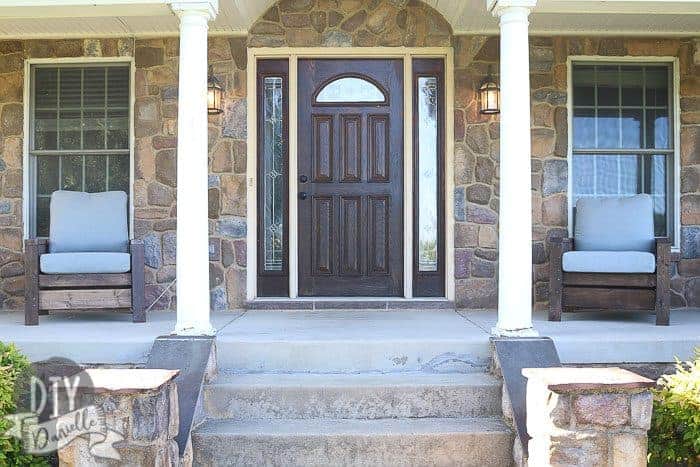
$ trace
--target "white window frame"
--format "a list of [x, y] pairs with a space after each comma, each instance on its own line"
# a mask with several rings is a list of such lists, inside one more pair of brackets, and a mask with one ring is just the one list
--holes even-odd
[[[413, 91], [412, 58], [443, 58], [445, 67], [445, 152], [444, 156], [445, 166], [445, 293], [444, 297], [422, 297], [417, 299], [454, 301], [455, 295], [454, 262], [454, 136], [454, 56], [452, 47], [283, 47], [275, 48], [248, 48], [247, 61], [247, 91], [248, 99], [247, 126], [249, 130], [247, 135], [247, 271], [246, 297], [248, 301], [257, 300], [257, 132], [251, 130], [257, 128], [257, 106], [251, 103], [257, 95], [257, 60], [269, 58], [285, 58], [289, 60], [289, 211], [289, 296], [282, 300], [296, 299], [304, 300], [298, 296], [297, 179], [297, 64], [299, 58], [398, 58], [403, 60], [404, 72], [404, 218], [404, 260], [403, 297], [378, 297], [383, 300], [398, 300], [413, 299], [413, 139]], [[365, 299], [358, 297], [329, 297], [320, 299], [350, 301]]]
[[567, 145], [568, 185], [567, 192], [568, 214], [568, 229], [569, 237], [573, 237], [573, 162], [572, 158], [573, 152], [573, 83], [572, 68], [575, 63], [580, 62], [607, 64], [623, 63], [638, 63], [647, 65], [662, 64], [671, 64], [672, 72], [673, 127], [672, 131], [673, 145], [673, 193], [668, 194], [673, 197], [673, 225], [672, 252], [680, 252], [680, 131], [680, 78], [678, 57], [666, 56], [602, 56], [572, 55], [567, 58]]
[[135, 145], [134, 124], [135, 89], [135, 66], [133, 57], [63, 57], [61, 58], [40, 58], [26, 59], [24, 65], [23, 102], [24, 109], [23, 132], [23, 233], [24, 240], [30, 238], [32, 217], [31, 212], [36, 180], [30, 154], [32, 97], [32, 88], [31, 71], [33, 65], [82, 65], [121, 64], [129, 66], [130, 83], [129, 88], [129, 187], [128, 199], [129, 225], [130, 238], [133, 238], [134, 207], [133, 203], [134, 165], [134, 149]]

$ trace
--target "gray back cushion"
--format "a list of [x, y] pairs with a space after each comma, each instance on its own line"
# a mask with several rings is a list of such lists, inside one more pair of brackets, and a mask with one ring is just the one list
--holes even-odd
[[655, 243], [653, 209], [651, 196], [642, 194], [628, 197], [584, 198], [577, 200], [576, 209], [574, 243], [575, 250], [586, 251], [653, 251]]
[[114, 191], [98, 193], [91, 193], [68, 191], [57, 191], [52, 194], [50, 205], [50, 222], [49, 249], [51, 253], [68, 252], [127, 252], [129, 241], [127, 207], [127, 194], [121, 191]]

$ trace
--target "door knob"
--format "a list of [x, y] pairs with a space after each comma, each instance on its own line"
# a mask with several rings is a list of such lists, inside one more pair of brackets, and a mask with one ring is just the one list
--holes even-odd
[[299, 178], [299, 182], [302, 183], [307, 183], [308, 181], [308, 177], [305, 175], [300, 175]]
[[305, 192], [300, 192], [299, 194], [299, 198], [302, 200], [306, 200], [308, 196], [309, 195]]

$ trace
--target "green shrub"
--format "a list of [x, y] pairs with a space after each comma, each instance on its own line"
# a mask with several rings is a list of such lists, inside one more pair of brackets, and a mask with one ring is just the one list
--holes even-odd
[[659, 388], [654, 391], [654, 408], [649, 436], [649, 464], [657, 466], [662, 465], [700, 465], [700, 348], [696, 348], [694, 360], [684, 362], [676, 361], [676, 373], [662, 376], [659, 380]]
[[0, 466], [44, 466], [49, 465], [45, 458], [26, 454], [23, 450], [20, 441], [3, 435], [10, 426], [10, 422], [4, 419], [5, 415], [13, 414], [17, 411], [18, 401], [29, 380], [31, 369], [29, 360], [19, 352], [13, 344], [5, 344], [0, 341]]

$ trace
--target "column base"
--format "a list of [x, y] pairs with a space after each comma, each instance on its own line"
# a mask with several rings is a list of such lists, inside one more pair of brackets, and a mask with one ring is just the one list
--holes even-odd
[[539, 337], [539, 333], [532, 327], [519, 329], [503, 329], [497, 326], [496, 326], [491, 329], [491, 335], [498, 337]]
[[216, 334], [216, 330], [208, 321], [203, 323], [201, 322], [193, 322], [177, 323], [175, 329], [171, 334], [183, 336], [212, 336]]

